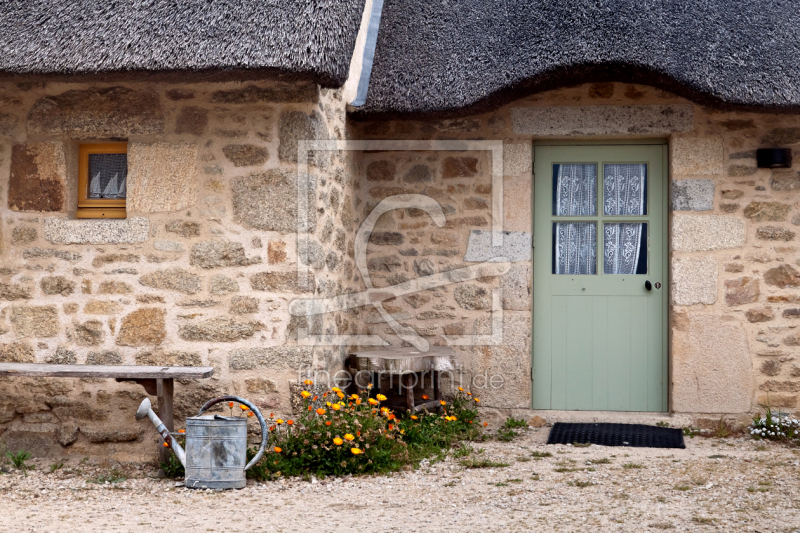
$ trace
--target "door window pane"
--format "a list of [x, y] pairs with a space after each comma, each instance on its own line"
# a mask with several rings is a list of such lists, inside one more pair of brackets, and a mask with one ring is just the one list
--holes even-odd
[[597, 164], [570, 163], [568, 164], [553, 164], [553, 216], [597, 216]]
[[647, 274], [647, 223], [605, 223], [604, 227], [603, 274]]
[[567, 223], [553, 223], [553, 274], [577, 275], [584, 274], [596, 275], [596, 224], [592, 222], [571, 222]]
[[647, 193], [647, 164], [604, 164], [603, 173], [603, 207], [604, 215], [613, 216], [620, 216], [646, 215]]

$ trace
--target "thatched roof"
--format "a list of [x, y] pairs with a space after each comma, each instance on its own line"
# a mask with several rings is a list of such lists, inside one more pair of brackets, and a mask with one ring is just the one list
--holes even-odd
[[654, 85], [704, 103], [766, 109], [800, 109], [800, 2], [794, 0], [472, 0], [385, 0], [366, 105], [356, 113], [370, 116], [414, 114], [447, 115], [488, 109], [535, 91], [587, 81], [628, 81]]
[[346, 79], [365, 0], [0, 0], [0, 73], [62, 75], [128, 72], [168, 72], [220, 70], [263, 70], [312, 79], [324, 85], [341, 85]]

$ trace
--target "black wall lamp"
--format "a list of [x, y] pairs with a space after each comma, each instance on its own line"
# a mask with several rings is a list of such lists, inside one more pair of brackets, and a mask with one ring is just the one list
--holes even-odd
[[757, 149], [757, 168], [790, 168], [792, 164], [792, 153], [791, 149], [785, 148], [767, 148], [763, 149]]

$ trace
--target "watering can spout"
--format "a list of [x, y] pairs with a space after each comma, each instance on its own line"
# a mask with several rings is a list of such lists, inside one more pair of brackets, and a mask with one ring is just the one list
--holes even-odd
[[135, 415], [136, 420], [140, 420], [147, 417], [150, 420], [164, 440], [171, 448], [180, 462], [185, 468], [186, 464], [185, 451], [172, 435], [152, 409], [150, 400], [146, 397], [141, 403]]

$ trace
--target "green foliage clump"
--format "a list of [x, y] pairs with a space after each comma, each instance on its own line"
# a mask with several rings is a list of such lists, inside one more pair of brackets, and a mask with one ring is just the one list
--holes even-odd
[[[417, 466], [422, 459], [442, 455], [459, 441], [479, 438], [480, 434], [477, 406], [478, 400], [462, 390], [457, 393], [450, 403], [442, 402], [442, 413], [423, 411], [398, 414], [381, 405], [387, 398], [380, 394], [371, 399], [368, 389], [349, 396], [336, 387], [320, 396], [314, 396], [310, 391], [302, 391], [303, 403], [301, 414], [296, 420], [275, 419], [271, 416], [269, 422], [269, 448], [263, 458], [247, 472], [248, 477], [260, 480], [273, 479], [283, 476], [341, 476], [351, 474], [370, 474], [396, 471], [407, 465]], [[249, 461], [258, 449], [252, 448], [247, 452]], [[312, 382], [308, 380], [304, 384], [311, 387]]]
[[159, 463], [160, 467], [164, 472], [166, 478], [181, 478], [185, 477], [185, 468], [174, 453], [169, 455], [166, 463], [163, 462]]
[[460, 461], [461, 466], [468, 469], [493, 468], [502, 468], [510, 466], [509, 463], [493, 461], [488, 459], [480, 459], [474, 458]]
[[516, 419], [512, 417], [508, 417], [504, 423], [503, 426], [504, 429], [508, 429], [527, 428], [528, 426], [527, 422], [523, 419]]
[[[159, 463], [160, 468], [164, 473], [166, 478], [181, 478], [185, 477], [185, 467], [170, 448], [171, 452], [168, 457], [166, 462]], [[181, 433], [173, 436], [183, 448], [185, 446], [185, 434]]]
[[128, 479], [124, 472], [117, 468], [113, 468], [106, 474], [102, 474], [90, 480], [91, 483], [101, 484], [108, 483], [112, 484], [122, 482]]
[[780, 412], [776, 413], [772, 412], [771, 408], [766, 406], [764, 415], [759, 414], [753, 417], [753, 423], [750, 428], [750, 433], [753, 438], [779, 441], [784, 440], [793, 440], [800, 437], [800, 420]]
[[700, 434], [700, 430], [696, 428], [690, 426], [682, 428], [683, 434], [685, 436], [692, 438]]
[[529, 427], [527, 423], [524, 419], [516, 419], [512, 417], [508, 417], [501, 428], [497, 432], [497, 439], [504, 442], [509, 442], [511, 441], [521, 434], [516, 430]]
[[6, 452], [6, 456], [10, 459], [15, 468], [22, 471], [25, 477], [27, 477], [27, 471], [33, 469], [35, 466], [27, 464], [27, 460], [31, 458], [31, 454], [24, 450], [19, 450], [17, 453], [13, 454], [9, 452]]

